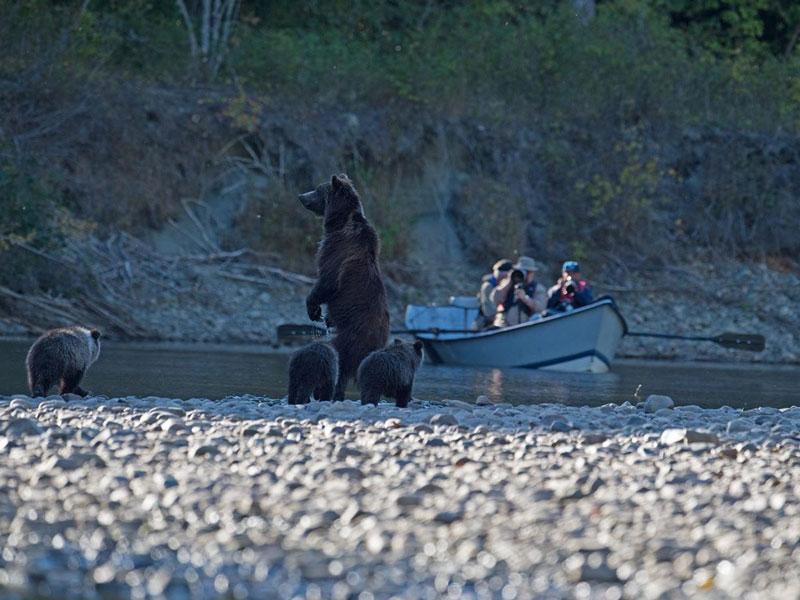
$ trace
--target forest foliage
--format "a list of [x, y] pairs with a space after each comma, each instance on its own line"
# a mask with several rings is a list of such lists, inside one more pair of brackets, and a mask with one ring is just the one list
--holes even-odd
[[[791, 226], [800, 216], [793, 184], [800, 168], [800, 4], [790, 0], [625, 0], [512, 2], [508, 1], [396, 0], [389, 2], [286, 0], [19, 0], [0, 7], [0, 252], [10, 256], [17, 242], [51, 252], [64, 236], [119, 227], [159, 227], [179, 206], [180, 197], [207, 188], [215, 157], [235, 139], [253, 142], [237, 145], [269, 163], [277, 111], [286, 119], [319, 123], [337, 165], [303, 152], [301, 135], [282, 134], [295, 159], [272, 156], [281, 169], [272, 191], [252, 197], [250, 213], [273, 216], [239, 222], [247, 243], [266, 252], [313, 252], [313, 234], [287, 210], [294, 193], [314, 183], [310, 178], [344, 167], [364, 190], [383, 237], [387, 260], [403, 261], [410, 244], [400, 225], [422, 214], [436, 178], [442, 206], [479, 254], [533, 250], [541, 257], [567, 252], [580, 259], [596, 255], [629, 262], [670, 259], [670, 253], [701, 249], [741, 255], [799, 254], [800, 243]], [[176, 128], [171, 117], [194, 109], [177, 106], [148, 108], [141, 118], [126, 113], [137, 90], [187, 91], [218, 118], [202, 132]], [[18, 282], [21, 272], [34, 273], [23, 261], [12, 275], [6, 268], [0, 280]], [[372, 116], [373, 128], [341, 125], [343, 113], [356, 124]], [[378, 145], [376, 127], [388, 141]]]

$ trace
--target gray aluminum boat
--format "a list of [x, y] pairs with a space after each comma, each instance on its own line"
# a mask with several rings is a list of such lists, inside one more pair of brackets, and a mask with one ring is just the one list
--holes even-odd
[[537, 368], [577, 372], [606, 372], [627, 329], [625, 321], [612, 299], [601, 299], [590, 305], [568, 312], [504, 328], [472, 333], [457, 333], [448, 331], [469, 329], [478, 314], [477, 303], [473, 297], [451, 298], [451, 303], [446, 305], [409, 305], [406, 310], [405, 324], [408, 329], [415, 331], [415, 337], [423, 341], [428, 360], [433, 363], [473, 366]]

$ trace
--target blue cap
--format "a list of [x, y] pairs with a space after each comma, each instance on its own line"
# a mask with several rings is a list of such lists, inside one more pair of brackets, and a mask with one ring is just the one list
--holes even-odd
[[576, 261], [565, 261], [562, 266], [562, 272], [569, 271], [575, 271], [580, 272], [580, 264]]

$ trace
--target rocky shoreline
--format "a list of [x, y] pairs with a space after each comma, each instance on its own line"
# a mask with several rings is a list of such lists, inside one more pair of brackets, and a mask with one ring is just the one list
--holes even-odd
[[195, 399], [10, 396], [0, 398], [0, 589], [4, 598], [466, 598], [737, 598], [794, 597], [800, 589], [800, 483], [800, 409], [708, 410], [655, 397], [637, 408], [627, 403], [596, 408], [555, 405], [515, 406], [478, 401], [413, 401], [407, 410], [386, 403], [366, 408], [352, 401], [288, 406], [285, 401], [249, 396], [214, 401]]
[[[158, 286], [146, 278], [135, 279], [144, 268], [134, 268], [135, 287], [126, 280], [120, 294], [126, 301], [124, 313], [109, 322], [103, 315], [86, 313], [80, 299], [17, 298], [0, 301], [0, 337], [33, 337], [45, 329], [82, 323], [103, 330], [106, 339], [157, 342], [278, 345], [276, 327], [286, 323], [309, 325], [304, 299], [314, 280], [309, 276], [277, 270], [277, 274], [248, 263], [232, 263], [225, 268], [191, 263], [170, 270], [167, 279]], [[734, 261], [718, 262], [713, 269], [706, 264], [674, 266], [660, 271], [612, 273], [590, 277], [596, 295], [611, 295], [617, 303], [631, 330], [688, 335], [713, 336], [727, 331], [762, 334], [766, 339], [766, 350], [758, 353], [723, 348], [711, 342], [692, 342], [643, 337], [624, 337], [616, 356], [630, 358], [800, 364], [800, 274], [795, 265], [778, 270], [767, 268], [766, 264], [742, 264]], [[480, 280], [481, 272], [465, 267], [464, 272], [430, 273], [423, 263], [417, 266], [421, 279], [412, 285], [394, 282], [387, 276], [393, 328], [402, 328], [407, 303], [446, 302], [450, 294], [470, 295], [473, 291], [465, 282]], [[168, 259], [148, 249], [150, 262]], [[84, 317], [65, 322], [65, 310]], [[118, 328], [122, 320], [128, 335]]]

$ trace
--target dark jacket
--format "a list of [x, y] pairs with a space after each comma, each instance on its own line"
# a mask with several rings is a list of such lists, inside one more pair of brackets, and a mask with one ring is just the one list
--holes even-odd
[[582, 280], [576, 282], [576, 289], [574, 293], [570, 294], [565, 293], [558, 287], [550, 296], [547, 303], [547, 307], [558, 309], [566, 304], [570, 305], [574, 308], [585, 306], [593, 302], [594, 298], [591, 288], [586, 281]]

